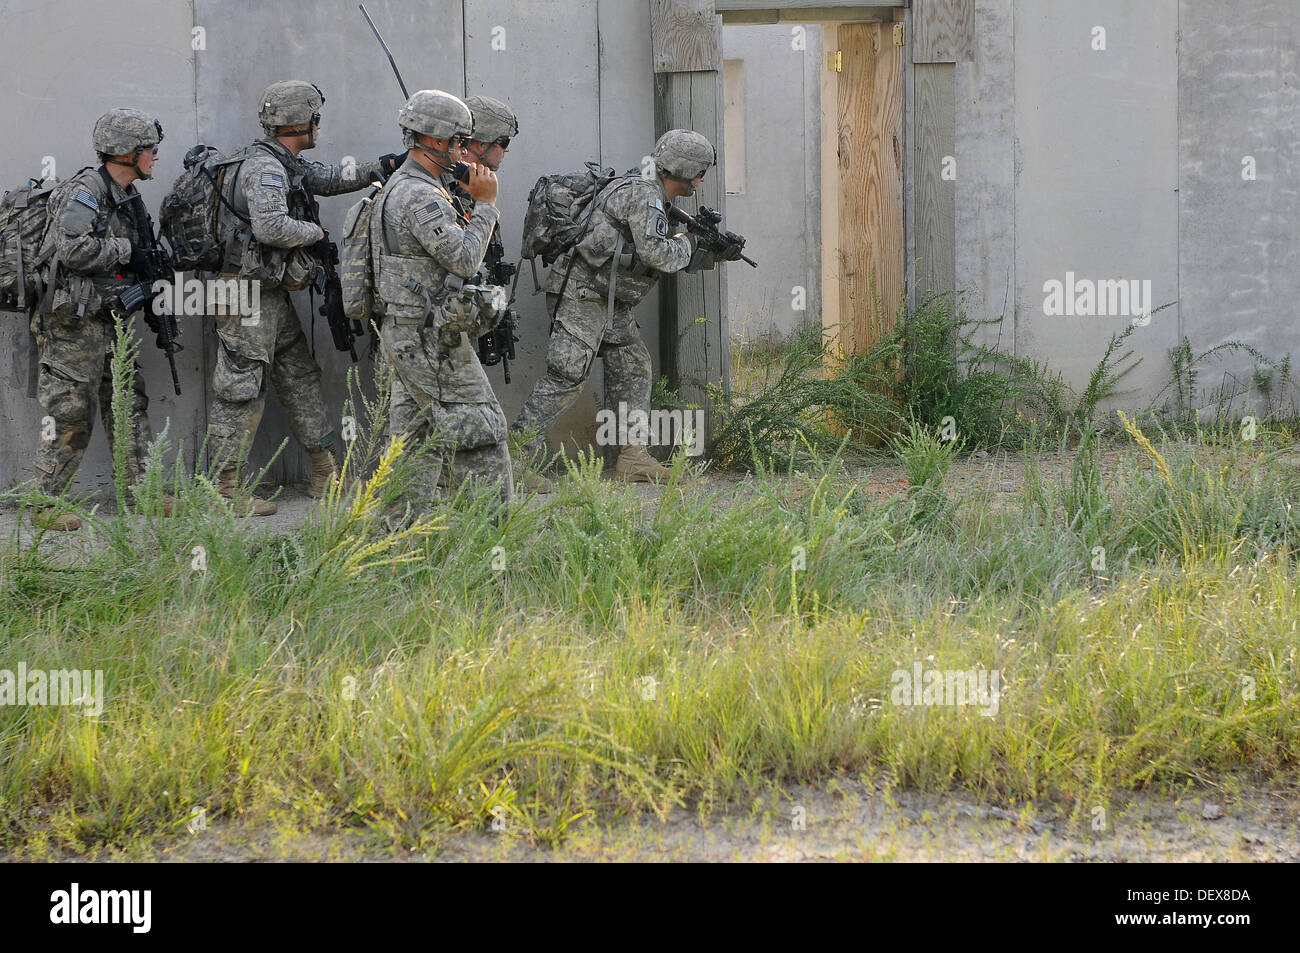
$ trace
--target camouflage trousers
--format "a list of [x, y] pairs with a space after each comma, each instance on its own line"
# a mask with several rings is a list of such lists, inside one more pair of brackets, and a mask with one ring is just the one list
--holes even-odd
[[[388, 417], [387, 434], [390, 438], [399, 434], [408, 432], [411, 420], [419, 410], [417, 402], [398, 376], [394, 373], [391, 378], [389, 390], [390, 397]], [[376, 380], [382, 380], [385, 369], [391, 367], [381, 348], [374, 356], [374, 372]]]
[[[79, 318], [54, 312], [32, 320], [32, 329], [36, 337], [39, 355], [38, 398], [48, 420], [42, 421], [41, 436], [34, 464], [38, 488], [50, 495], [61, 495], [75, 475], [91, 437], [97, 402], [111, 448], [114, 444], [111, 359], [115, 336], [114, 322], [108, 317]], [[152, 437], [147, 415], [148, 401], [142, 370], [138, 362], [134, 366], [134, 385], [131, 409], [130, 445], [127, 449], [127, 466], [130, 482], [135, 483], [142, 473], [148, 445]]]
[[287, 291], [261, 291], [260, 312], [252, 316], [216, 315], [218, 345], [208, 417], [208, 460], [214, 470], [223, 470], [246, 458], [264, 413], [268, 384], [273, 383], [293, 436], [308, 452], [331, 447], [335, 435], [327, 422], [321, 386], [321, 369], [313, 357]]
[[511, 427], [512, 432], [536, 431], [539, 436], [528, 448], [533, 454], [542, 451], [546, 434], [562, 414], [575, 403], [590, 373], [597, 354], [604, 360], [605, 405], [616, 411], [620, 402], [626, 403], [629, 412], [639, 410], [649, 415], [652, 366], [649, 352], [639, 334], [639, 328], [630, 309], [615, 311], [611, 327], [607, 327], [607, 308], [603, 301], [576, 299], [567, 294], [561, 300], [548, 346], [546, 371], [538, 381]]
[[444, 488], [467, 483], [485, 489], [492, 486], [506, 505], [513, 501], [513, 474], [506, 438], [506, 420], [477, 357], [462, 338], [461, 346], [449, 352], [439, 346], [435, 332], [422, 326], [387, 320], [380, 333], [386, 360], [391, 363], [394, 373], [390, 394], [397, 416], [390, 416], [390, 434], [405, 433], [410, 448], [426, 441], [411, 492], [412, 500], [418, 507], [426, 509], [442, 497]]

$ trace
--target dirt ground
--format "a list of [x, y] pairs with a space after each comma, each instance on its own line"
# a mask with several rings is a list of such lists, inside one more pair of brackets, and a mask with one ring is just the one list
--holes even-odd
[[[368, 861], [466, 862], [479, 861], [546, 862], [618, 861], [763, 862], [851, 861], [855, 862], [1300, 862], [1300, 792], [1247, 792], [1227, 798], [1199, 793], [1178, 798], [1139, 795], [1122, 805], [1097, 805], [1061, 811], [1027, 806], [1017, 811], [990, 807], [962, 794], [928, 795], [903, 791], [887, 794], [862, 781], [832, 781], [826, 784], [791, 788], [748, 809], [734, 807], [713, 812], [706, 820], [680, 807], [663, 822], [653, 816], [603, 825], [576, 823], [558, 845], [548, 846], [512, 832], [509, 819], [498, 830], [453, 834], [433, 846], [414, 850], [394, 847], [368, 831], [300, 834], [290, 826], [252, 830], [222, 821], [190, 832], [181, 841], [143, 853], [102, 852], [96, 860], [144, 859], [187, 862]], [[0, 853], [0, 862], [36, 859]], [[42, 859], [73, 859], [59, 853]]]
[[[953, 461], [948, 474], [948, 491], [955, 496], [981, 491], [993, 494], [1017, 494], [1024, 486], [1025, 458], [1000, 453], [980, 456], [965, 455]], [[856, 482], [859, 491], [878, 503], [905, 492], [908, 484], [903, 467], [891, 461], [848, 467], [837, 482]], [[249, 519], [250, 527], [272, 535], [289, 532], [302, 525], [316, 505], [299, 487], [285, 487], [275, 498], [280, 510], [271, 517]], [[30, 545], [35, 534], [29, 522], [19, 519], [19, 513], [10, 503], [0, 507], [0, 546], [12, 540], [15, 529], [19, 530], [24, 545]], [[727, 490], [742, 484], [746, 476], [738, 473], [705, 471], [701, 479], [702, 489]], [[1071, 453], [1050, 453], [1040, 456], [1039, 465], [1048, 474], [1069, 470]], [[639, 483], [633, 487], [645, 500], [656, 500], [662, 493], [661, 487]], [[81, 533], [47, 535], [74, 550]], [[1116, 451], [1104, 456], [1102, 462], [1103, 479], [1109, 475], [1119, 457]], [[108, 499], [100, 503], [100, 514], [115, 514], [115, 503]], [[528, 499], [520, 493], [522, 505], [538, 505], [545, 497]]]

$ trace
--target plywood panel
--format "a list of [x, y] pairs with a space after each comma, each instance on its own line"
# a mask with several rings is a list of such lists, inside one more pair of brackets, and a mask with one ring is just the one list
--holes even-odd
[[902, 115], [902, 48], [893, 44], [893, 24], [848, 24], [838, 27], [838, 42], [844, 57], [838, 92], [840, 220], [839, 224], [841, 345], [851, 353], [865, 353], [891, 331], [903, 293]]
[[914, 37], [912, 46], [914, 63], [951, 63], [959, 61], [971, 61], [973, 57], [974, 17], [974, 0], [916, 0], [913, 12]]
[[[842, 261], [839, 251], [839, 161], [837, 153], [839, 137], [838, 74], [822, 68], [820, 75], [820, 175], [822, 185], [821, 218], [821, 311], [823, 328], [836, 338], [840, 321], [839, 289]], [[823, 51], [834, 48], [838, 41], [838, 24], [823, 25]]]
[[720, 68], [721, 49], [720, 20], [714, 15], [713, 0], [650, 0], [653, 65], [656, 73], [695, 71], [714, 71]]
[[915, 68], [916, 254], [916, 278], [919, 291], [951, 292], [955, 285], [955, 134], [956, 130], [955, 97], [956, 67], [952, 64], [917, 64]]
[[[737, 267], [733, 262], [695, 274], [681, 273], [662, 279], [660, 340], [662, 365], [684, 400], [708, 408], [707, 386], [713, 383], [725, 388], [729, 382], [729, 328], [723, 304], [726, 300], [726, 269]], [[721, 86], [718, 72], [661, 73], [655, 77], [655, 123], [657, 135], [671, 128], [689, 128], [701, 133], [721, 148]], [[725, 211], [724, 158], [706, 177], [693, 199], [679, 199], [677, 204], [692, 215], [701, 204]], [[706, 440], [712, 437], [713, 420], [706, 424]]]
[[856, 8], [867, 6], [874, 7], [904, 7], [906, 0], [881, 0], [868, 4], [861, 3], [856, 0], [714, 0], [714, 7], [717, 12], [758, 11], [779, 11], [784, 10], [799, 11], [802, 15], [809, 11], [833, 11], [836, 16], [846, 16]]

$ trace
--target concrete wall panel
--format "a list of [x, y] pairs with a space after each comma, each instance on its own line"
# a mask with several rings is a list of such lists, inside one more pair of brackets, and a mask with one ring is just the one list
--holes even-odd
[[[1016, 250], [1016, 353], [1046, 360], [1080, 388], [1104, 351], [1111, 334], [1130, 325], [1130, 316], [1045, 316], [1043, 283], [1073, 273], [1076, 279], [1149, 281], [1155, 306], [1178, 297], [1177, 198], [1177, 0], [1162, 0], [1136, 5], [1120, 0], [1102, 0], [1085, 6], [1058, 0], [1018, 0], [1015, 9]], [[1163, 384], [1166, 351], [1177, 340], [1177, 307], [1161, 312], [1128, 340], [1144, 363], [1126, 383], [1141, 393]], [[1092, 49], [1097, 29], [1105, 30], [1105, 51]], [[1120, 403], [1146, 406], [1139, 392]]]
[[[0, 5], [0, 63], [0, 127], [7, 131], [0, 139], [0, 188], [10, 189], [42, 174], [46, 156], [54, 160], [54, 174], [66, 179], [84, 166], [98, 164], [89, 140], [96, 117], [115, 106], [131, 106], [157, 115], [166, 135], [152, 181], [139, 184], [151, 213], [181, 167], [181, 156], [194, 136], [194, 53], [191, 49], [192, 14], [189, 4], [155, 0], [138, 0], [130, 15], [110, 19], [102, 4], [84, 0], [65, 0], [57, 4], [32, 0], [5, 0]], [[0, 489], [31, 479], [41, 414], [38, 402], [27, 397], [28, 333], [21, 315], [0, 311], [0, 348], [5, 356], [0, 366]], [[151, 420], [156, 434], [167, 425], [172, 448], [183, 438], [188, 457], [203, 421], [202, 348], [194, 328], [186, 328], [186, 350], [178, 356], [183, 396], [174, 396], [164, 358], [153, 346], [152, 335], [144, 340], [142, 363], [149, 382]], [[99, 420], [73, 489], [77, 492], [96, 492], [111, 488], [111, 460]], [[135, 320], [139, 335], [147, 333], [141, 320]]]
[[[786, 333], [809, 320], [820, 320], [820, 73], [823, 63], [821, 29], [815, 25], [780, 24], [723, 27], [724, 59], [743, 61], [745, 93], [746, 181], [744, 191], [727, 195], [728, 228], [747, 236], [746, 253], [761, 264], [757, 272], [744, 265], [730, 265], [729, 302], [732, 337], [750, 340], [769, 330]], [[792, 289], [796, 286], [805, 288], [805, 311], [792, 309]], [[792, 49], [792, 29], [804, 30], [805, 50]]]
[[[1300, 326], [1295, 319], [1295, 302], [1300, 299], [1300, 242], [1296, 238], [1300, 209], [1300, 43], [1294, 4], [1285, 0], [1237, 0], [1212, 4], [1183, 1], [1180, 5], [1179, 110], [1179, 274], [1182, 328], [1196, 354], [1232, 339], [1254, 346], [1269, 356], [1300, 355]], [[1255, 361], [1238, 351], [1204, 365], [1199, 379], [1208, 389], [1250, 380]], [[1250, 172], [1246, 159], [1253, 160], [1255, 179], [1243, 177]]]

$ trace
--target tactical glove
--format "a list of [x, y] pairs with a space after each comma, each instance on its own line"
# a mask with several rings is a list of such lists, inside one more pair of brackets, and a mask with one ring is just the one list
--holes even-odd
[[728, 242], [723, 249], [715, 254], [718, 259], [729, 261], [738, 261], [743, 253], [744, 243]]
[[405, 153], [395, 153], [381, 156], [378, 161], [382, 172], [386, 177], [390, 176], [400, 167], [407, 157]]

